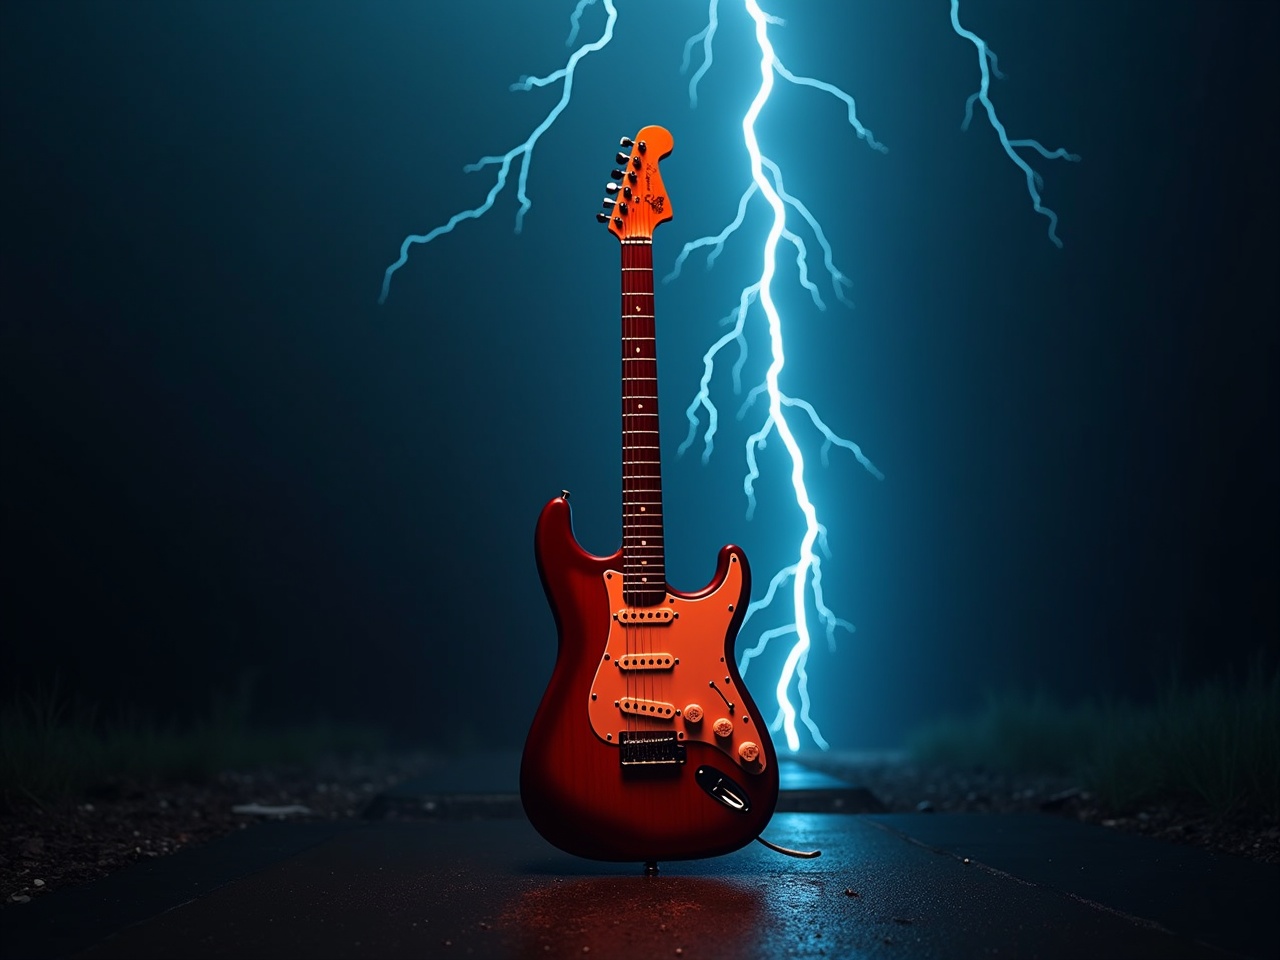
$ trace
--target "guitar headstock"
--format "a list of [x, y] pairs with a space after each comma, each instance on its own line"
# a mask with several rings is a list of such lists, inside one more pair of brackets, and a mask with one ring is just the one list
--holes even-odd
[[609, 195], [604, 201], [605, 208], [612, 212], [596, 214], [599, 221], [608, 224], [609, 231], [623, 241], [635, 239], [651, 239], [657, 225], [673, 217], [658, 163], [672, 152], [673, 138], [669, 131], [660, 126], [650, 125], [641, 129], [634, 139], [622, 137], [616, 160], [621, 169], [611, 171], [611, 180], [605, 187]]

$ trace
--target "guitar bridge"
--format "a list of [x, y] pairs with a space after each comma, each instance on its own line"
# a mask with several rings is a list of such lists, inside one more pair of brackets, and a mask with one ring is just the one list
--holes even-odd
[[678, 767], [686, 762], [686, 746], [679, 742], [675, 733], [657, 732], [630, 732], [624, 731], [619, 733], [620, 760], [622, 768], [631, 768]]

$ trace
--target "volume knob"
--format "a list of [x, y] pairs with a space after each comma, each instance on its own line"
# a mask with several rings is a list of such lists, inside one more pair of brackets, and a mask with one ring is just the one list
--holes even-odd
[[740, 759], [746, 764], [754, 764], [759, 758], [760, 751], [758, 746], [755, 742], [749, 741], [743, 741], [738, 748], [738, 754]]
[[728, 717], [721, 717], [714, 722], [713, 729], [716, 736], [723, 739], [731, 736], [733, 732], [733, 723]]
[[703, 708], [697, 703], [689, 703], [683, 710], [683, 715], [685, 720], [690, 723], [697, 723], [701, 722], [704, 716]]

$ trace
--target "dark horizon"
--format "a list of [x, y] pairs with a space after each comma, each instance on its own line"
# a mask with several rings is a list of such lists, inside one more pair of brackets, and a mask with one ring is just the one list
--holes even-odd
[[[0, 356], [4, 698], [58, 680], [71, 698], [166, 719], [197, 715], [252, 675], [256, 715], [270, 723], [319, 716], [379, 724], [426, 746], [520, 744], [552, 668], [556, 636], [532, 560], [532, 527], [543, 502], [568, 487], [582, 546], [611, 554], [619, 541], [617, 243], [592, 220], [619, 136], [659, 122], [676, 136], [665, 174], [676, 216], [654, 236], [655, 270], [664, 275], [685, 243], [731, 221], [744, 176], [736, 130], [753, 81], [740, 11], [724, 11], [715, 62], [691, 111], [679, 54], [707, 13], [699, 4], [650, 3], [647, 24], [623, 1], [615, 44], [584, 64], [574, 101], [537, 146], [522, 234], [509, 188], [488, 215], [414, 252], [379, 308], [379, 285], [403, 238], [480, 201], [493, 180], [462, 165], [520, 142], [558, 94], [508, 91], [511, 81], [560, 67], [571, 9], [505, 9], [499, 28], [484, 9], [284, 2], [113, 5], [45, 0], [0, 9], [4, 206]], [[1193, 1], [1033, 10], [1007, 0], [966, 0], [964, 18], [998, 52], [1005, 77], [991, 92], [1011, 133], [1079, 152], [1078, 165], [1035, 161], [1065, 246], [1055, 249], [988, 125], [959, 126], [978, 77], [973, 49], [950, 30], [945, 3], [907, 16], [892, 2], [784, 12], [787, 67], [843, 85], [889, 154], [871, 152], [845, 124], [844, 107], [810, 90], [785, 90], [787, 109], [763, 126], [791, 189], [823, 220], [855, 305], [815, 312], [792, 287], [786, 389], [813, 402], [885, 472], [877, 482], [840, 449], [808, 475], [829, 527], [832, 558], [822, 567], [828, 604], [858, 627], [830, 653], [818, 629], [810, 662], [815, 715], [835, 747], [891, 747], [921, 721], [980, 706], [987, 691], [1043, 690], [1061, 699], [1150, 695], [1176, 669], [1186, 680], [1216, 676], [1278, 653], [1277, 263], [1274, 117], [1276, 4]], [[755, 265], [745, 241], [707, 271], [696, 254], [657, 298], [668, 580], [681, 590], [702, 587], [724, 542], [744, 546], [760, 592], [798, 537], [784, 498], [777, 438], [764, 450], [757, 517], [744, 519], [741, 402], [717, 376], [722, 430], [711, 462], [676, 454], [705, 352]], [[753, 665], [746, 680], [763, 706], [774, 676]], [[599, 33], [602, 11], [588, 9], [582, 37]]]

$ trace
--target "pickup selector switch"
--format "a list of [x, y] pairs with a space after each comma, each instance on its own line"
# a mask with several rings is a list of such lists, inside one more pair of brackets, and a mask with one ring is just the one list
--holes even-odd
[[726, 717], [721, 717], [714, 722], [713, 729], [716, 736], [723, 739], [731, 737], [734, 729], [732, 720]]

